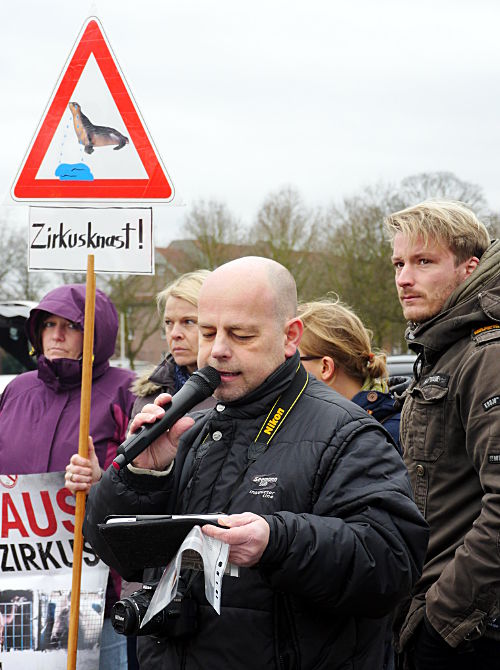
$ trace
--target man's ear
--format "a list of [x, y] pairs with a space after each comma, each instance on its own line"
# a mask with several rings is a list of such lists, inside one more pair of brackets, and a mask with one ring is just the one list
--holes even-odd
[[285, 357], [289, 358], [295, 354], [301, 339], [303, 331], [303, 325], [301, 320], [297, 317], [295, 317], [287, 322], [285, 328], [285, 334], [286, 338], [285, 343]]
[[469, 277], [476, 268], [479, 263], [479, 259], [478, 258], [474, 256], [465, 261], [464, 267], [465, 273], [465, 278]]

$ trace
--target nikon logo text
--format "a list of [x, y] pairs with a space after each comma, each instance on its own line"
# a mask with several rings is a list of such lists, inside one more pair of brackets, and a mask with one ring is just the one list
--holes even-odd
[[274, 417], [269, 420], [264, 430], [264, 434], [271, 435], [284, 414], [284, 409], [278, 408]]

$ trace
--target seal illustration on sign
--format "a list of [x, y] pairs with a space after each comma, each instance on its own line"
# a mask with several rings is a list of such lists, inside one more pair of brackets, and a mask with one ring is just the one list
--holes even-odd
[[93, 154], [94, 147], [98, 147], [116, 145], [113, 150], [119, 150], [129, 143], [129, 139], [115, 129], [110, 127], [95, 125], [82, 113], [80, 105], [76, 102], [70, 102], [68, 106], [73, 116], [73, 122], [75, 130], [79, 143], [84, 145], [84, 151], [88, 154]]

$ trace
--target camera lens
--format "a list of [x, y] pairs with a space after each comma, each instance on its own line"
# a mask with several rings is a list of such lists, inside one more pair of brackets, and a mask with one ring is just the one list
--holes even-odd
[[111, 613], [111, 621], [114, 628], [118, 633], [125, 635], [131, 635], [144, 634], [144, 631], [139, 632], [141, 623], [146, 613], [155, 590], [156, 586], [144, 585], [143, 588], [133, 593], [128, 597], [122, 599], [114, 604]]
[[189, 636], [195, 633], [197, 629], [197, 603], [191, 599], [186, 600], [178, 596], [172, 600], [168, 607], [164, 608], [153, 617], [145, 626], [141, 627], [141, 623], [145, 616], [157, 585], [144, 584], [143, 588], [115, 603], [111, 613], [111, 621], [114, 628], [119, 634], [128, 635], [150, 635], [158, 637], [168, 637], [177, 638]]
[[112, 609], [111, 618], [112, 624], [116, 632], [125, 635], [131, 635], [135, 634], [136, 630], [140, 625], [138, 613], [130, 600], [126, 598], [115, 603]]

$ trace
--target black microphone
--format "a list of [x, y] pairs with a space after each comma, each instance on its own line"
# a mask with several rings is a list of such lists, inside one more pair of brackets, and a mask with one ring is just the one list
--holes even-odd
[[207, 366], [192, 374], [181, 389], [172, 397], [172, 401], [165, 407], [165, 413], [162, 418], [151, 424], [143, 424], [138, 431], [129, 436], [120, 446], [117, 451], [117, 455], [112, 464], [118, 471], [132, 461], [163, 433], [170, 429], [175, 422], [187, 413], [200, 402], [211, 396], [221, 381], [219, 373], [213, 367]]

